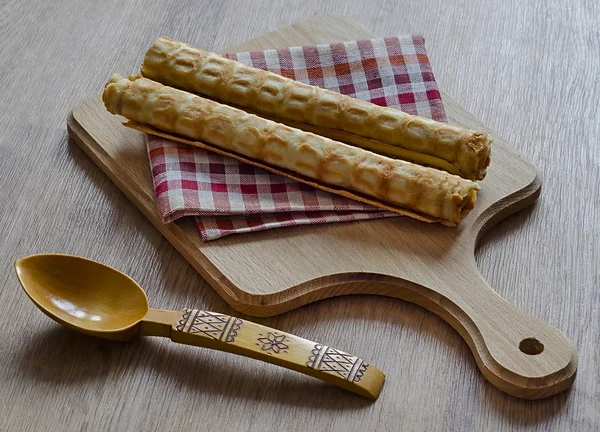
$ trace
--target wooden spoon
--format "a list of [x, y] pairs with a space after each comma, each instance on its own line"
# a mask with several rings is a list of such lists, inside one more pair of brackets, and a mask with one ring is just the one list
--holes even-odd
[[150, 309], [145, 292], [132, 278], [110, 267], [81, 257], [53, 254], [44, 254], [21, 258], [15, 262], [15, 268], [20, 282], [26, 293], [42, 312], [61, 324], [88, 335], [112, 340], [127, 341], [140, 335], [169, 337], [175, 342], [225, 351], [275, 364], [313, 376], [365, 397], [374, 399], [378, 397], [386, 376], [379, 370], [356, 357], [322, 344], [312, 342], [287, 333], [223, 314], [193, 309], [174, 311]]

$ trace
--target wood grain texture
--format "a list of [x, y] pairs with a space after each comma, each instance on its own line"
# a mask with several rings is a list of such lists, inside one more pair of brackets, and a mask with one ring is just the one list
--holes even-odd
[[[347, 224], [331, 224], [248, 234], [208, 243], [201, 242], [195, 227], [162, 223], [154, 198], [143, 135], [126, 130], [117, 117], [109, 114], [97, 97], [91, 97], [75, 107], [67, 122], [69, 134], [136, 206], [228, 303], [241, 312], [260, 316], [275, 315], [328, 297], [354, 294], [377, 294], [411, 301], [437, 314], [454, 327], [468, 343], [484, 376], [497, 387], [512, 395], [528, 399], [544, 398], [565, 390], [572, 384], [577, 370], [577, 352], [563, 334], [503, 301], [483, 280], [476, 268], [473, 251], [480, 232], [511, 213], [532, 203], [538, 197], [541, 184], [537, 177], [535, 168], [499, 138], [494, 143], [494, 163], [481, 187], [477, 206], [455, 230], [402, 218]], [[281, 29], [246, 43], [242, 51], [281, 47], [282, 40], [288, 46], [370, 38], [375, 36], [348, 16], [321, 15]], [[447, 96], [446, 114], [456, 124], [478, 130], [486, 129]], [[540, 352], [527, 349], [527, 344], [532, 342], [542, 347]], [[329, 41], [322, 39], [321, 28], [327, 28]], [[217, 153], [231, 154], [216, 148]]]
[[[599, 11], [597, 2], [556, 0], [546, 4], [515, 1], [482, 3], [471, 0], [405, 2], [356, 0], [323, 2], [256, 2], [226, 1], [94, 2], [26, 0], [0, 4], [0, 75], [4, 90], [0, 94], [0, 198], [0, 225], [2, 276], [0, 329], [0, 430], [178, 430], [197, 422], [209, 428], [251, 430], [362, 429], [479, 430], [597, 430], [600, 426], [597, 404], [600, 363], [599, 258], [600, 176], [598, 108], [600, 59]], [[10, 266], [16, 257], [39, 252], [68, 252], [96, 259], [125, 271], [147, 289], [154, 306], [177, 309], [190, 305], [231, 314], [236, 313], [198, 275], [75, 144], [68, 143], [64, 121], [69, 110], [85, 97], [99, 92], [111, 70], [135, 70], [150, 40], [162, 33], [217, 50], [315, 15], [328, 12], [349, 14], [378, 35], [423, 32], [439, 86], [537, 165], [545, 186], [538, 204], [498, 224], [482, 240], [475, 257], [483, 275], [499, 294], [520, 308], [565, 331], [580, 351], [579, 377], [571, 391], [543, 401], [527, 402], [502, 394], [472, 371], [476, 367], [467, 346], [452, 328], [425, 310], [401, 301], [365, 296], [330, 299], [260, 322], [364, 356], [386, 372], [388, 379], [379, 400], [373, 404], [296, 374], [252, 361], [152, 340], [142, 340], [131, 345], [94, 340], [59, 328], [37, 312], [21, 292]]]

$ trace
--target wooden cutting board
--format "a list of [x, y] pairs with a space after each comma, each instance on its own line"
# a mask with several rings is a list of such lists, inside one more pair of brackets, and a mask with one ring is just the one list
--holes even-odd
[[[474, 259], [475, 245], [482, 234], [499, 220], [531, 204], [539, 197], [541, 185], [535, 168], [500, 138], [495, 137], [491, 165], [475, 208], [456, 229], [423, 223], [406, 217], [347, 223], [295, 227], [227, 237], [203, 244], [194, 223], [184, 221], [168, 225], [162, 223], [156, 207], [148, 161], [142, 133], [122, 126], [121, 119], [106, 112], [98, 95], [84, 101], [74, 109], [67, 122], [70, 135], [137, 207], [229, 304], [241, 312], [256, 316], [267, 316], [281, 313], [327, 297], [354, 294], [376, 294], [404, 299], [424, 307], [442, 317], [458, 331], [469, 345], [482, 372], [494, 385], [515, 396], [533, 399], [545, 397], [567, 389], [574, 380], [577, 368], [577, 354], [572, 344], [561, 332], [512, 306], [495, 293], [481, 277]], [[225, 50], [235, 52], [371, 38], [375, 36], [351, 18], [325, 14]], [[443, 94], [449, 122], [485, 132], [486, 127], [449, 97]], [[104, 71], [126, 74], [134, 71]]]

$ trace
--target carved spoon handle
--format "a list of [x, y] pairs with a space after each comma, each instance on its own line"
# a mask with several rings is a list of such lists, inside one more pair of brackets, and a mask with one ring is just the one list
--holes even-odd
[[186, 309], [182, 311], [169, 311], [150, 309], [142, 322], [142, 331], [144, 335], [169, 337], [175, 342], [225, 351], [271, 363], [315, 377], [365, 397], [373, 399], [377, 399], [385, 380], [385, 376], [381, 371], [357, 357], [322, 344], [312, 342], [294, 335], [234, 317], [222, 314], [194, 309]]

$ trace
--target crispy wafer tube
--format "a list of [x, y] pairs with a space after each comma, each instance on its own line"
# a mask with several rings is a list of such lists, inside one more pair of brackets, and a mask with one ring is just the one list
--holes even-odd
[[465, 129], [417, 116], [407, 114], [393, 108], [383, 107], [283, 77], [274, 73], [246, 66], [240, 63], [165, 37], [158, 37], [147, 52], [140, 70], [144, 76], [170, 86], [207, 96], [218, 101], [238, 106], [256, 113], [263, 114], [287, 124], [373, 151], [437, 167], [473, 180], [484, 179], [489, 161], [492, 139], [488, 134]]
[[476, 183], [442, 171], [387, 157], [280, 124], [210, 100], [143, 78], [134, 76], [126, 79], [114, 74], [103, 91], [103, 100], [108, 112], [119, 114], [133, 121], [149, 125], [160, 130], [203, 142], [322, 182], [373, 197], [380, 201], [404, 208], [442, 221], [449, 225], [457, 224], [474, 205], [479, 187]]

